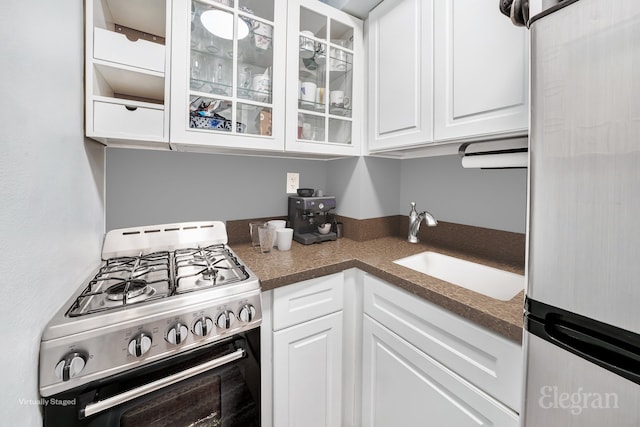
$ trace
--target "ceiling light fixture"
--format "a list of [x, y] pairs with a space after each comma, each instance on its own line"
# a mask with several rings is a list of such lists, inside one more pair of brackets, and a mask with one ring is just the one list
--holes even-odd
[[[233, 30], [234, 14], [221, 10], [212, 10], [203, 11], [200, 18], [202, 24], [205, 29], [215, 36], [229, 40], [233, 40]], [[242, 19], [238, 19], [238, 39], [241, 40], [248, 36], [249, 32], [249, 25]]]

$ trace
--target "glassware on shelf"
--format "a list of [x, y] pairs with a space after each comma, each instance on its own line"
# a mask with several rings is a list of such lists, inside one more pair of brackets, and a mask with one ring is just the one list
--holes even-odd
[[213, 0], [205, 1], [193, 0], [191, 4], [190, 26], [191, 30], [189, 52], [190, 57], [189, 86], [190, 91], [189, 128], [264, 136], [272, 136], [272, 106], [266, 104], [272, 104], [272, 72], [274, 56], [273, 45], [274, 23], [274, 2], [266, 0]]
[[258, 74], [253, 76], [252, 85], [251, 89], [253, 93], [252, 94], [253, 99], [260, 102], [271, 103], [271, 83], [270, 70], [268, 69], [262, 74]]
[[315, 43], [313, 39], [314, 35], [313, 31], [304, 30], [306, 31], [301, 31], [299, 43], [299, 54], [301, 58], [306, 59], [312, 58], [315, 54]]
[[320, 142], [325, 141], [325, 118], [322, 116], [309, 114], [299, 113], [298, 118], [298, 138], [304, 140]]
[[206, 64], [203, 53], [196, 52], [192, 51], [190, 61], [190, 88], [193, 90], [198, 90], [202, 89], [208, 79], [207, 72]]
[[345, 72], [350, 71], [350, 64], [352, 61], [351, 54], [344, 50], [338, 48], [332, 47], [330, 51], [331, 52], [330, 59], [330, 71], [335, 72]]
[[246, 66], [247, 67], [243, 67], [238, 76], [238, 96], [247, 99], [251, 98], [252, 76], [252, 71], [250, 67]]
[[352, 123], [349, 121], [341, 119], [336, 119], [330, 118], [328, 125], [328, 141], [334, 143], [351, 144]]

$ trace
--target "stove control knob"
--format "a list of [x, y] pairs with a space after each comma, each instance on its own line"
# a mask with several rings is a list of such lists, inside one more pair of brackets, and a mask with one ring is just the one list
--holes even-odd
[[256, 312], [255, 307], [250, 304], [246, 304], [241, 307], [241, 308], [239, 312], [239, 319], [244, 322], [250, 322], [254, 319]]
[[194, 334], [200, 336], [204, 337], [208, 335], [211, 331], [213, 327], [213, 322], [211, 318], [207, 317], [202, 317], [194, 323], [194, 327], [193, 328]]
[[320, 209], [320, 210], [324, 209], [324, 203], [320, 202], [318, 205], [318, 209]]
[[216, 324], [218, 328], [225, 329], [230, 329], [235, 319], [234, 313], [232, 311], [226, 310], [219, 314], [216, 320]]
[[184, 324], [180, 323], [176, 323], [167, 331], [166, 338], [167, 341], [172, 344], [181, 344], [187, 338], [189, 330]]
[[66, 381], [77, 376], [81, 372], [84, 367], [86, 363], [86, 355], [81, 353], [75, 352], [71, 352], [66, 355], [63, 359], [59, 361], [55, 368], [55, 374], [57, 378]]
[[128, 353], [135, 357], [140, 357], [149, 351], [151, 347], [152, 341], [152, 337], [145, 333], [141, 333], [136, 336], [129, 342], [128, 349]]

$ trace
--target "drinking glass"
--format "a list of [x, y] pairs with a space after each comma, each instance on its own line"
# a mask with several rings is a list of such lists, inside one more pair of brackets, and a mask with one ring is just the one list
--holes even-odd
[[269, 253], [273, 246], [275, 234], [275, 228], [270, 227], [267, 223], [258, 227], [261, 252], [264, 253]]

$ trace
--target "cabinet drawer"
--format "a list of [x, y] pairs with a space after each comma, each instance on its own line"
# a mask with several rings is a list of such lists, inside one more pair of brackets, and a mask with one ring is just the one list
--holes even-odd
[[128, 107], [122, 104], [94, 101], [94, 133], [99, 136], [115, 136], [130, 137], [136, 139], [145, 138], [149, 138], [153, 140], [162, 140], [164, 132], [164, 113], [163, 109], [157, 109], [141, 107]]
[[409, 293], [372, 276], [364, 275], [364, 312], [445, 366], [519, 413], [521, 404], [522, 352], [521, 346], [488, 330], [423, 299], [414, 296]]
[[273, 330], [275, 331], [313, 319], [338, 311], [343, 309], [343, 292], [344, 274], [340, 272], [332, 275], [309, 280], [292, 285], [274, 289], [273, 294], [274, 301], [273, 306]]
[[165, 46], [160, 44], [141, 39], [135, 41], [131, 41], [123, 34], [96, 27], [94, 30], [94, 58], [126, 65], [164, 73], [165, 69]]

